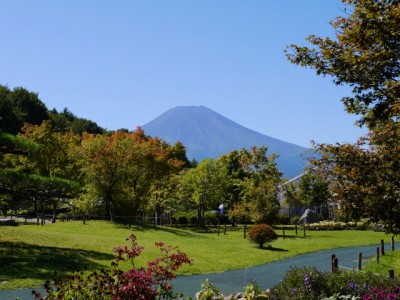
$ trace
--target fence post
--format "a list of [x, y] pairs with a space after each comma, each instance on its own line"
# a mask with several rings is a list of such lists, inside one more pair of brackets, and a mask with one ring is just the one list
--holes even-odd
[[295, 227], [295, 234], [298, 235], [298, 226], [296, 222]]
[[389, 278], [394, 278], [394, 270], [393, 269], [389, 269]]
[[379, 257], [380, 249], [378, 246], [376, 249], [376, 262], [379, 263]]
[[217, 229], [217, 234], [219, 237], [220, 233], [220, 225], [218, 222]]
[[247, 224], [245, 224], [244, 227], [244, 238], [246, 239], [247, 228]]
[[337, 273], [338, 271], [338, 258], [335, 257], [333, 260], [334, 273]]
[[384, 240], [381, 240], [381, 255], [384, 256], [385, 254], [384, 244]]
[[393, 235], [391, 238], [391, 250], [394, 251], [395, 250], [394, 237]]
[[283, 239], [285, 239], [285, 228], [283, 228]]
[[306, 225], [304, 221], [303, 226], [303, 233], [305, 237], [306, 235]]
[[335, 271], [334, 258], [335, 260], [336, 256], [337, 255], [333, 254], [331, 256], [331, 269], [333, 274]]
[[224, 235], [226, 235], [226, 224], [224, 224]]
[[361, 271], [362, 265], [362, 252], [359, 252], [358, 255], [358, 271]]

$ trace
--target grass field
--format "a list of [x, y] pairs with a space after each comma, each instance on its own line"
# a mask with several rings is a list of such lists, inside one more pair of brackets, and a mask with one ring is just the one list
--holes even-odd
[[376, 259], [371, 259], [368, 263], [364, 268], [364, 270], [369, 271], [373, 273], [380, 274], [387, 276], [388, 276], [388, 271], [389, 269], [393, 269], [395, 271], [395, 275], [398, 276], [400, 272], [400, 251], [396, 250], [398, 251], [387, 251], [385, 252], [385, 256], [380, 256], [379, 263], [376, 262]]
[[[219, 236], [214, 232], [203, 233], [167, 227], [135, 226], [129, 228], [125, 225], [111, 223], [104, 221], [88, 221], [85, 226], [82, 222], [60, 222], [43, 226], [31, 225], [22, 225], [15, 227], [0, 226], [0, 289], [9, 289], [21, 287], [31, 287], [40, 286], [47, 279], [51, 279], [54, 271], [87, 269], [92, 270], [109, 267], [114, 256], [112, 251], [113, 247], [125, 245], [127, 237], [132, 233], [136, 235], [139, 243], [145, 247], [142, 255], [138, 259], [135, 265], [140, 265], [157, 256], [158, 250], [153, 244], [158, 241], [162, 241], [168, 245], [178, 246], [180, 250], [185, 251], [195, 264], [182, 268], [179, 274], [190, 274], [220, 272], [262, 264], [297, 255], [310, 252], [348, 246], [379, 244], [380, 240], [391, 238], [383, 233], [368, 231], [309, 231], [305, 237], [300, 230], [297, 236], [293, 230], [286, 230], [286, 239], [281, 238], [272, 243], [272, 249], [260, 249], [255, 245], [243, 238], [243, 231], [228, 231], [225, 236], [222, 231]], [[276, 233], [282, 234], [281, 230]]]

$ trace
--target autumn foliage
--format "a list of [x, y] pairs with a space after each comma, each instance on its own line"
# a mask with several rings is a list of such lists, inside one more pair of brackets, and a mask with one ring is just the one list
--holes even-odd
[[277, 239], [278, 237], [273, 228], [270, 226], [266, 224], [259, 224], [254, 226], [249, 230], [248, 237], [251, 242], [258, 244], [260, 248], [263, 248], [264, 244], [268, 244], [273, 241]]

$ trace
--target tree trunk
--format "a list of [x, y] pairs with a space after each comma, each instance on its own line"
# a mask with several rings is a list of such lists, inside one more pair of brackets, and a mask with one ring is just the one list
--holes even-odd
[[55, 202], [53, 205], [53, 210], [52, 223], [55, 223], [56, 221], [56, 206], [57, 206]]
[[43, 199], [41, 199], [40, 202], [41, 218], [41, 225], [44, 225], [45, 224], [44, 219], [43, 204]]
[[205, 225], [204, 206], [204, 205], [200, 204], [198, 208], [198, 226], [202, 228], [203, 228], [207, 227]]
[[110, 217], [110, 221], [112, 222], [113, 220], [111, 208], [111, 199], [112, 197], [110, 195], [106, 195], [105, 200], [105, 211], [106, 217]]

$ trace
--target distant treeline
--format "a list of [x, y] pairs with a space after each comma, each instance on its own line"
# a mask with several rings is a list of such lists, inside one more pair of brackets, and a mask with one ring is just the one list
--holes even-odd
[[24, 124], [40, 125], [45, 120], [51, 120], [54, 130], [63, 133], [71, 131], [74, 133], [81, 134], [85, 132], [96, 134], [103, 133], [106, 130], [99, 126], [93, 121], [82, 118], [76, 116], [65, 107], [60, 113], [54, 108], [50, 111], [43, 102], [39, 98], [37, 93], [31, 92], [24, 88], [18, 87], [11, 90], [6, 85], [0, 85], [0, 132], [10, 133], [14, 135], [19, 133]]

